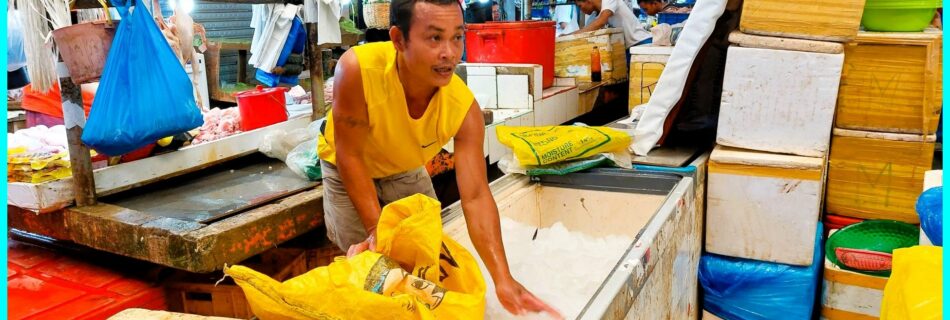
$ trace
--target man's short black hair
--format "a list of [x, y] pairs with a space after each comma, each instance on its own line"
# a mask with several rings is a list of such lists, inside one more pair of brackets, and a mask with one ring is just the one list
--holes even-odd
[[408, 42], [410, 26], [416, 2], [417, 3], [423, 2], [438, 5], [450, 5], [455, 4], [461, 9], [461, 3], [457, 0], [394, 0], [391, 2], [390, 15], [390, 25], [398, 27], [403, 33]]

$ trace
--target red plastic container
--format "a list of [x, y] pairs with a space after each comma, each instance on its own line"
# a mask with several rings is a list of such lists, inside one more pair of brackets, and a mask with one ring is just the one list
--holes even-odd
[[551, 21], [521, 21], [519, 22], [491, 22], [480, 24], [466, 24], [466, 46], [467, 62], [476, 63], [515, 63], [538, 64], [543, 66], [543, 75], [542, 84], [544, 89], [553, 86], [554, 78], [555, 22]]
[[282, 122], [288, 120], [286, 105], [285, 93], [287, 89], [282, 87], [268, 88], [264, 88], [259, 85], [253, 90], [243, 91], [235, 94], [241, 118], [241, 123], [242, 131], [250, 131], [259, 128]]

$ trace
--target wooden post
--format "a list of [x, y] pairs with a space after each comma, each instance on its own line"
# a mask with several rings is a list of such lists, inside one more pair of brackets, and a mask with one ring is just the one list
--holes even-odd
[[312, 113], [311, 120], [323, 118], [326, 114], [323, 87], [324, 87], [322, 50], [319, 48], [317, 40], [317, 23], [307, 23], [306, 26], [308, 38], [307, 39], [307, 50], [308, 60], [310, 68]]
[[64, 121], [67, 132], [68, 147], [76, 205], [81, 207], [96, 204], [95, 184], [92, 169], [90, 153], [90, 149], [82, 143], [81, 138], [86, 121], [80, 85], [74, 84], [64, 64], [60, 63], [57, 68], [60, 76], [60, 84]]

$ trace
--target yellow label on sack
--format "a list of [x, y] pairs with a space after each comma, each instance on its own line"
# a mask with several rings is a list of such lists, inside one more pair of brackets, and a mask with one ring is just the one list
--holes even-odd
[[629, 135], [618, 130], [606, 127], [559, 126], [537, 127], [521, 127], [499, 126], [495, 129], [500, 143], [513, 149], [515, 156], [521, 165], [539, 166], [592, 156], [600, 153], [624, 151], [630, 145], [632, 140]]

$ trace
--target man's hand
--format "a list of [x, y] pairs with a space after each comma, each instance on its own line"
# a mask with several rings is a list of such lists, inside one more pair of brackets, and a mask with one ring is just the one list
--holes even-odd
[[350, 258], [363, 252], [369, 250], [367, 251], [376, 252], [376, 245], [375, 232], [371, 232], [371, 235], [367, 239], [362, 242], [352, 245], [348, 249], [347, 254], [347, 258]]
[[510, 312], [515, 315], [522, 315], [526, 313], [546, 313], [556, 319], [563, 319], [559, 312], [542, 301], [527, 290], [520, 284], [513, 280], [499, 283], [496, 283], [496, 294], [501, 304]]

